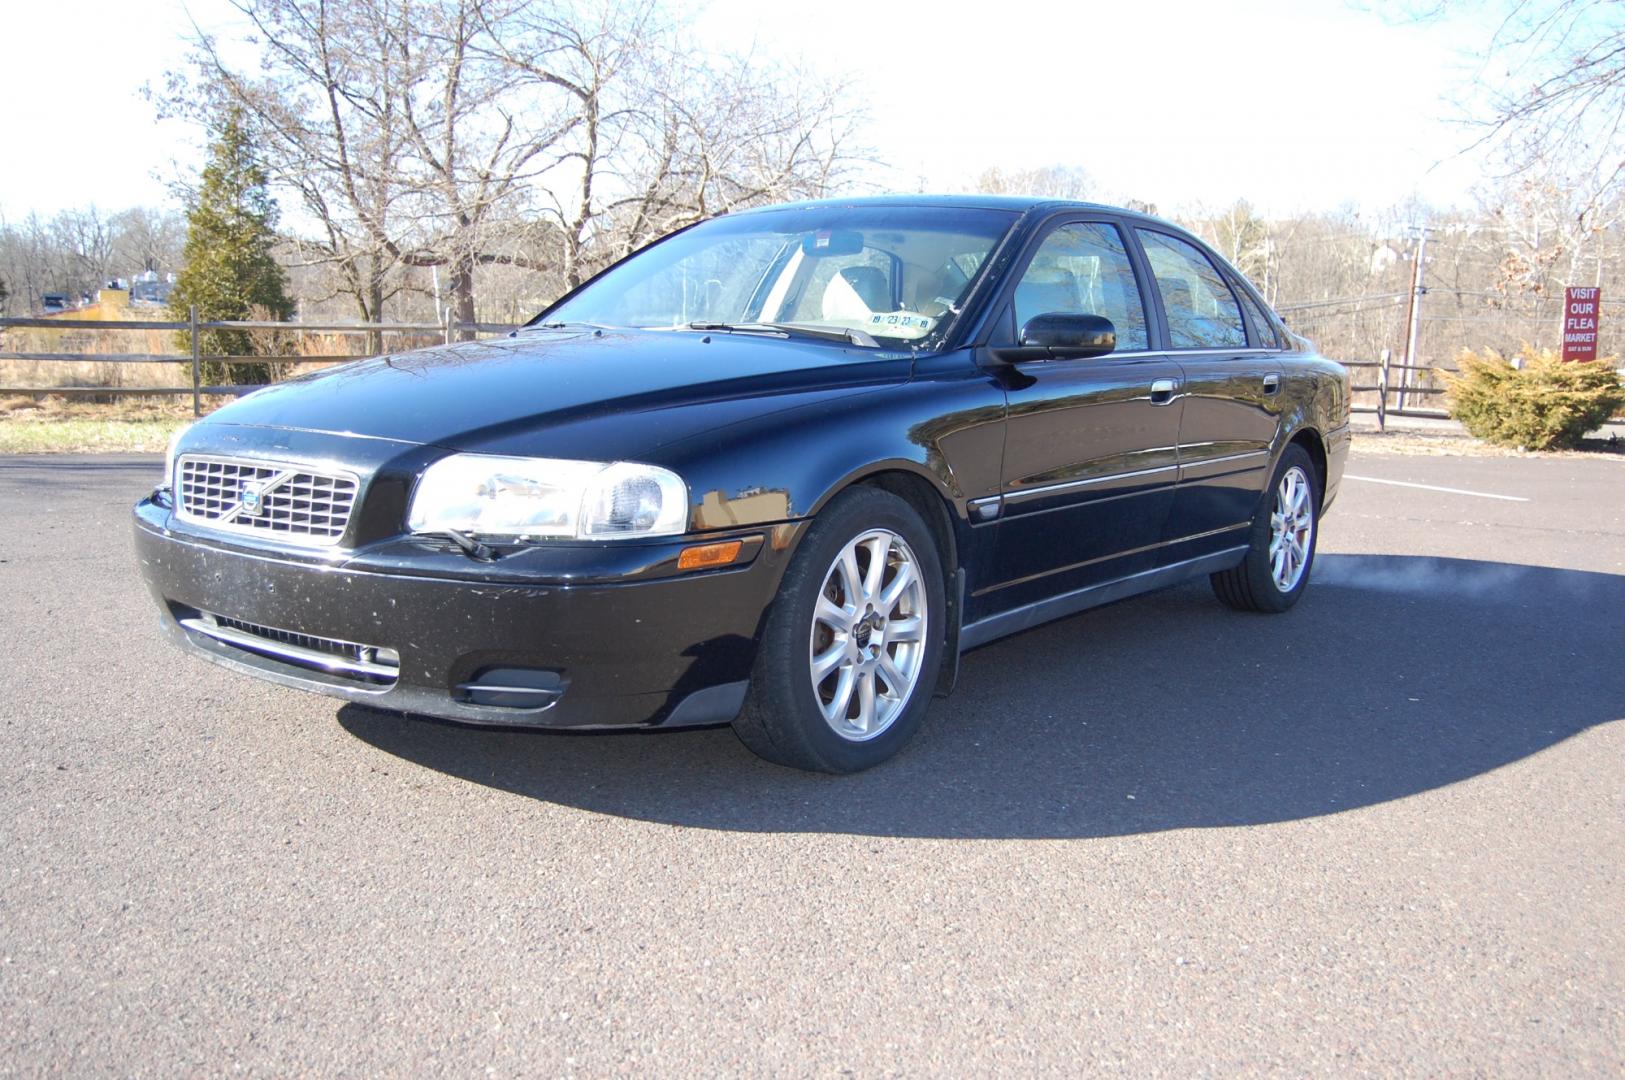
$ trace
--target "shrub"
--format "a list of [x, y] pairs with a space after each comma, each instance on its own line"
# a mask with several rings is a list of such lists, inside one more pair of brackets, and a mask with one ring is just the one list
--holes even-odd
[[1554, 351], [1523, 348], [1523, 365], [1520, 369], [1492, 349], [1480, 354], [1465, 350], [1459, 361], [1459, 374], [1446, 374], [1451, 414], [1473, 435], [1486, 441], [1532, 450], [1575, 447], [1588, 434], [1625, 409], [1625, 388], [1610, 359], [1591, 362], [1563, 362]]
[[[277, 209], [264, 168], [256, 161], [254, 141], [245, 126], [241, 109], [231, 109], [223, 116], [192, 205], [186, 211], [188, 231], [184, 249], [185, 263], [169, 300], [172, 313], [177, 320], [187, 320], [190, 307], [195, 306], [201, 321], [245, 321], [256, 309], [278, 320], [287, 319], [294, 307], [285, 290], [285, 275], [273, 255]], [[231, 365], [219, 360], [203, 360], [200, 370], [207, 384], [262, 384], [272, 381], [272, 365], [259, 363]], [[198, 332], [200, 353], [215, 356], [253, 356], [254, 342], [249, 332], [241, 329], [217, 329]], [[181, 350], [191, 352], [190, 332], [182, 331], [178, 336]]]

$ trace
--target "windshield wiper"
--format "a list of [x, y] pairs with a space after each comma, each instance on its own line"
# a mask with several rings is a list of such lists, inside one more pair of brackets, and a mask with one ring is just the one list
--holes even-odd
[[772, 332], [776, 329], [760, 323], [738, 324], [696, 321], [687, 324], [687, 329], [699, 331], [724, 332]]
[[759, 322], [733, 324], [709, 322], [690, 322], [688, 328], [694, 330], [719, 332], [766, 333], [775, 333], [787, 336], [797, 336], [845, 342], [867, 348], [880, 348], [879, 344], [872, 336], [861, 330], [849, 328], [808, 326], [803, 324]]
[[453, 542], [467, 556], [478, 561], [486, 562], [494, 560], [495, 554], [492, 549], [472, 537], [452, 528], [444, 528], [440, 531]]

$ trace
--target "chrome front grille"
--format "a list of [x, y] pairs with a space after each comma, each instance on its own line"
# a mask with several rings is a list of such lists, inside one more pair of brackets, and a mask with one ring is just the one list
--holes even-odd
[[175, 480], [177, 504], [182, 517], [203, 524], [254, 533], [268, 534], [305, 544], [334, 544], [344, 535], [360, 484], [353, 475], [312, 471], [302, 467], [260, 461], [187, 455], [179, 460]]
[[230, 646], [273, 658], [288, 664], [344, 677], [381, 688], [393, 685], [398, 677], [400, 660], [396, 650], [268, 627], [203, 611], [177, 610], [177, 620], [182, 627]]

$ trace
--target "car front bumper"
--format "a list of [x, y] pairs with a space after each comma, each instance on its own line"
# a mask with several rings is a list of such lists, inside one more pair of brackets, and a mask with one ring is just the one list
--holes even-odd
[[[728, 722], [742, 704], [762, 622], [800, 528], [797, 524], [703, 536], [704, 541], [742, 538], [748, 561], [720, 570], [681, 573], [675, 559], [696, 537], [606, 544], [534, 545], [483, 563], [431, 541], [403, 538], [355, 552], [289, 551], [184, 525], [163, 502], [149, 497], [134, 508], [136, 554], [169, 636], [188, 652], [241, 673], [375, 707], [485, 725], [561, 728], [674, 727]], [[394, 680], [384, 682], [307, 662], [309, 639], [362, 645], [399, 661]], [[546, 696], [461, 689], [495, 682], [549, 686]], [[245, 624], [259, 634], [276, 633], [261, 649], [239, 631], [212, 629]]]

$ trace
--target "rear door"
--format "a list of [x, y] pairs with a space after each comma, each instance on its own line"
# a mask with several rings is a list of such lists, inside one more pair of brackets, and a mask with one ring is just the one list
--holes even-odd
[[1151, 350], [1146, 284], [1136, 273], [1123, 227], [1108, 217], [1079, 216], [1051, 225], [1016, 275], [994, 338], [1014, 345], [1023, 323], [1037, 315], [1060, 312], [1101, 314], [1114, 322], [1118, 345], [1113, 354], [1091, 359], [1030, 361], [1000, 370], [1009, 401], [994, 582], [977, 606], [987, 611], [1001, 610], [1124, 575], [1149, 565], [1151, 547], [1160, 540], [1177, 478], [1177, 442], [1180, 423], [1180, 365]]
[[1241, 298], [1247, 295], [1206, 251], [1186, 238], [1145, 226], [1135, 229], [1154, 280], [1166, 330], [1169, 355], [1184, 369], [1184, 402], [1179, 439], [1179, 485], [1167, 521], [1164, 540], [1197, 539], [1166, 551], [1168, 559], [1182, 559], [1237, 543], [1231, 527], [1250, 521], [1267, 478], [1271, 454], [1280, 424], [1280, 388], [1283, 374], [1277, 351], [1261, 348], [1257, 334], [1250, 338]]

